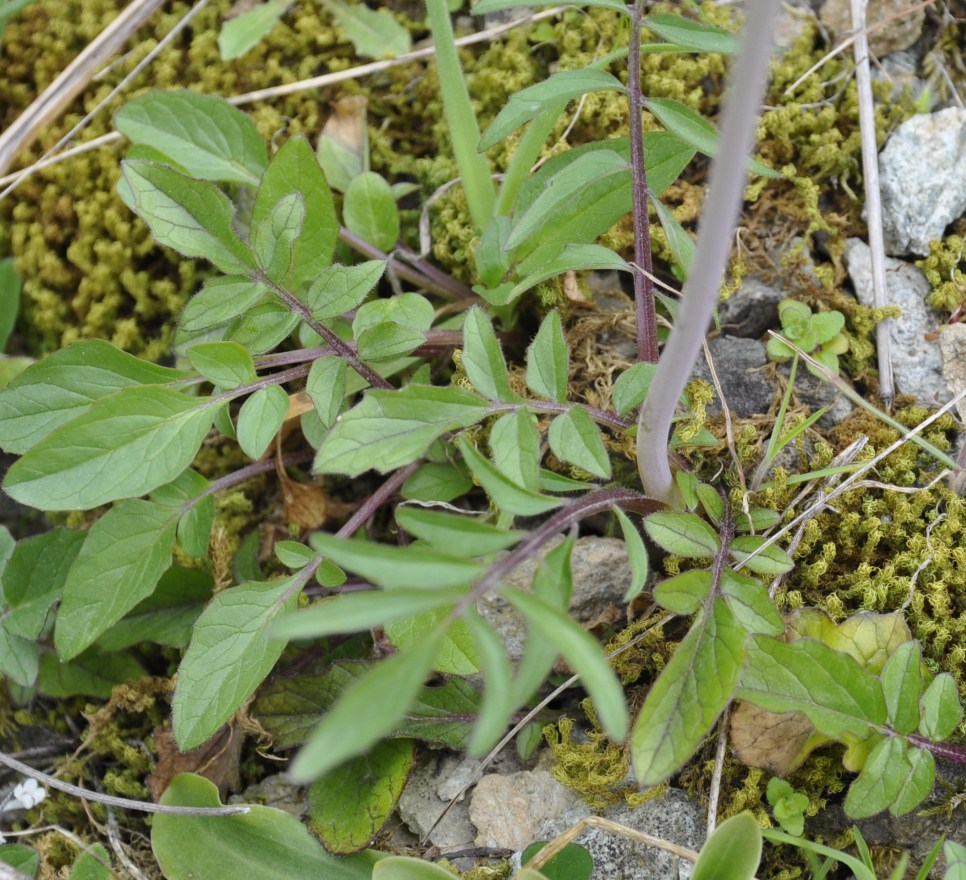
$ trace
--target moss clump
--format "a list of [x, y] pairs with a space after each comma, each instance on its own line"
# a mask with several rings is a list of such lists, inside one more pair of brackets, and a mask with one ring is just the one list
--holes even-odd
[[940, 241], [930, 241], [930, 256], [915, 263], [923, 272], [932, 288], [927, 300], [932, 307], [938, 310], [953, 313], [961, 312], [966, 300], [966, 272], [962, 271], [965, 264], [966, 243], [962, 236], [953, 234]]

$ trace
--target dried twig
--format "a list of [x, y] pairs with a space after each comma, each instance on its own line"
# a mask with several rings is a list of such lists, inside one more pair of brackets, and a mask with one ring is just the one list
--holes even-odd
[[121, 48], [134, 32], [154, 13], [165, 0], [133, 0], [130, 4], [68, 66], [0, 136], [0, 171], [5, 171], [21, 151], [32, 143], [42, 129], [51, 125], [84, 89], [99, 66]]
[[[869, 49], [865, 26], [865, 0], [851, 0], [853, 26], [857, 32], [854, 47], [856, 81], [859, 111], [863, 173], [873, 286], [873, 301], [876, 308], [882, 308], [889, 304], [885, 270], [885, 258], [874, 109], [869, 61]], [[876, 330], [880, 391], [886, 410], [890, 409], [895, 394], [891, 353], [891, 319], [886, 318], [878, 323]]]
[[88, 801], [96, 802], [126, 810], [134, 810], [142, 812], [200, 816], [226, 816], [247, 814], [251, 809], [247, 806], [234, 806], [211, 808], [165, 805], [100, 794], [65, 782], [35, 769], [0, 752], [0, 763], [49, 787]]

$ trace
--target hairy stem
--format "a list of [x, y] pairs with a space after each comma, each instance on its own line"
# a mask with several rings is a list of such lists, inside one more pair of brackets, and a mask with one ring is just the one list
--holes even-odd
[[773, 24], [778, 8], [777, 0], [753, 0], [749, 4], [740, 51], [736, 59], [723, 114], [720, 154], [712, 166], [708, 198], [702, 214], [692, 272], [687, 281], [678, 317], [657, 368], [650, 392], [641, 409], [638, 422], [637, 457], [642, 483], [649, 496], [675, 506], [678, 502], [668, 458], [668, 440], [675, 407], [701, 349], [705, 333], [716, 303], [729, 252], [733, 230], [739, 214], [755, 130], [755, 118], [764, 93]]
[[635, 0], [631, 19], [628, 68], [628, 87], [630, 146], [632, 173], [635, 262], [638, 270], [633, 273], [634, 285], [638, 360], [656, 364], [659, 355], [654, 294], [651, 277], [653, 272], [648, 205], [649, 190], [646, 176], [644, 143], [643, 139], [640, 48], [643, 10], [643, 0]]

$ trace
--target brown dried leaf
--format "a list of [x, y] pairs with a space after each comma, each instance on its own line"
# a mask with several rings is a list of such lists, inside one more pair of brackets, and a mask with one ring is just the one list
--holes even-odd
[[223, 801], [229, 792], [240, 788], [239, 764], [243, 735], [238, 725], [228, 724], [219, 729], [211, 739], [199, 746], [184, 753], [178, 749], [172, 730], [168, 728], [157, 729], [154, 734], [159, 756], [157, 765], [146, 781], [153, 799], [157, 802], [175, 775], [185, 772], [195, 773], [205, 777], [218, 787]]
[[367, 98], [363, 95], [356, 95], [343, 98], [335, 102], [332, 114], [323, 127], [322, 136], [331, 138], [358, 156], [364, 164], [369, 151], [367, 120]]
[[774, 775], [785, 776], [799, 767], [812, 750], [828, 740], [816, 731], [805, 715], [798, 712], [772, 713], [746, 702], [738, 702], [730, 715], [730, 741], [737, 757], [746, 765], [765, 769]]

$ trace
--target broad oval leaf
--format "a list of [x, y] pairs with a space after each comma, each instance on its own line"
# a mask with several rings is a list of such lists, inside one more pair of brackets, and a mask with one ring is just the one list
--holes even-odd
[[662, 512], [657, 512], [647, 517], [644, 521], [645, 530], [651, 538], [665, 550], [676, 555], [692, 558], [714, 557], [721, 547], [719, 537], [710, 526], [694, 514]]
[[251, 458], [256, 460], [262, 457], [283, 424], [289, 405], [288, 395], [280, 385], [270, 385], [257, 391], [248, 398], [239, 411], [236, 428], [238, 442], [243, 452]]
[[758, 822], [750, 812], [743, 812], [724, 821], [705, 843], [691, 873], [692, 880], [754, 880], [760, 861], [762, 849], [762, 833]]
[[71, 659], [92, 644], [100, 635], [153, 592], [163, 574], [170, 566], [179, 510], [142, 500], [129, 500], [115, 506], [97, 521], [90, 530], [66, 578], [63, 597], [57, 617], [54, 643], [62, 659]]
[[959, 699], [958, 689], [952, 677], [947, 673], [939, 673], [926, 689], [921, 698], [921, 716], [919, 724], [919, 732], [935, 741], [942, 741], [953, 733], [963, 720], [963, 709]]
[[187, 377], [189, 373], [154, 365], [124, 352], [103, 340], [87, 340], [71, 344], [29, 367], [0, 392], [0, 447], [11, 453], [22, 454], [45, 437], [58, 426], [80, 415], [96, 400], [133, 385], [166, 383]]
[[115, 115], [115, 127], [134, 144], [143, 144], [158, 150], [181, 166], [189, 174], [197, 179], [256, 185], [267, 164], [267, 149], [250, 116], [220, 97], [184, 90], [170, 92], [152, 91], [125, 104]]
[[245, 276], [217, 276], [206, 280], [203, 287], [188, 303], [181, 315], [179, 323], [182, 330], [191, 332], [203, 330], [225, 323], [245, 312], [270, 292], [268, 286], [254, 281]]
[[335, 265], [327, 267], [317, 275], [307, 294], [308, 301], [314, 320], [327, 321], [359, 307], [381, 278], [386, 268], [385, 260], [372, 260], [352, 266]]
[[181, 662], [172, 706], [174, 734], [180, 749], [186, 751], [208, 740], [251, 695], [272, 669], [285, 647], [285, 642], [267, 638], [268, 629], [281, 611], [294, 609], [297, 591], [292, 588], [297, 582], [294, 577], [269, 583], [244, 583], [218, 593], [195, 623], [191, 642]]
[[391, 188], [384, 178], [373, 172], [365, 172], [352, 179], [346, 191], [343, 210], [344, 222], [348, 229], [382, 251], [389, 252], [395, 249], [400, 234], [400, 221], [398, 209]]
[[890, 725], [900, 734], [907, 734], [916, 730], [919, 720], [919, 697], [922, 687], [921, 649], [918, 641], [910, 640], [897, 648], [889, 658], [880, 674]]
[[121, 498], [140, 496], [172, 480], [190, 465], [211, 425], [215, 408], [208, 399], [191, 397], [162, 387], [144, 386], [125, 389], [99, 400], [73, 421], [59, 427], [12, 466], [5, 477], [4, 488], [16, 501], [45, 510], [89, 509]]
[[[230, 816], [201, 816], [160, 814], [154, 817], [151, 828], [152, 850], [167, 880], [223, 880], [227, 877], [255, 876], [261, 880], [292, 880], [315, 877], [331, 880], [370, 880], [375, 858], [368, 853], [343, 857], [331, 856], [299, 820], [282, 810], [260, 805], [251, 805], [247, 814]], [[200, 807], [221, 807], [216, 786], [204, 777], [183, 773], [174, 777], [161, 798], [161, 804]]]
[[692, 754], [732, 698], [740, 676], [745, 654], [745, 634], [721, 599], [715, 599], [709, 612], [698, 618], [650, 690], [635, 724], [631, 737], [632, 762], [637, 780], [642, 785], [656, 785], [680, 768]]
[[537, 428], [537, 421], [535, 415], [523, 408], [502, 416], [492, 423], [489, 438], [490, 455], [494, 466], [514, 483], [531, 491], [538, 491], [540, 474], [541, 438]]
[[310, 146], [303, 136], [289, 138], [275, 155], [261, 179], [252, 208], [251, 224], [255, 227], [262, 223], [272, 209], [282, 199], [297, 192], [304, 205], [304, 215], [300, 233], [291, 248], [291, 265], [285, 280], [285, 286], [292, 291], [313, 280], [331, 263], [339, 232], [339, 226], [331, 192], [321, 168]]
[[323, 356], [313, 362], [306, 380], [305, 391], [311, 401], [319, 420], [325, 428], [329, 428], [335, 422], [343, 403], [346, 392], [347, 363], [339, 356]]
[[707, 601], [711, 593], [712, 583], [711, 571], [698, 569], [682, 573], [658, 583], [654, 590], [654, 598], [663, 608], [678, 614], [692, 614], [698, 611]]
[[265, 0], [254, 7], [224, 22], [218, 35], [218, 46], [222, 60], [227, 61], [236, 59], [244, 55], [270, 33], [290, 4], [290, 0]]
[[492, 322], [482, 309], [475, 307], [468, 311], [463, 323], [463, 344], [462, 363], [468, 377], [477, 391], [491, 400], [510, 401], [515, 398], [510, 389], [507, 367], [500, 344], [493, 329]]
[[611, 474], [610, 460], [599, 429], [583, 407], [574, 405], [564, 413], [554, 418], [548, 430], [548, 439], [551, 450], [560, 459], [576, 466], [602, 479], [608, 479]]
[[756, 536], [740, 536], [733, 539], [729, 545], [729, 552], [740, 564], [757, 573], [769, 575], [775, 575], [787, 573], [794, 568], [794, 561], [780, 548], [773, 544], [766, 547], [760, 552], [756, 552], [766, 542], [763, 538]]
[[253, 383], [258, 379], [253, 359], [246, 349], [236, 342], [226, 342], [205, 342], [194, 345], [188, 351], [187, 356], [193, 367], [206, 379], [214, 385], [224, 389], [232, 389], [241, 385]]

